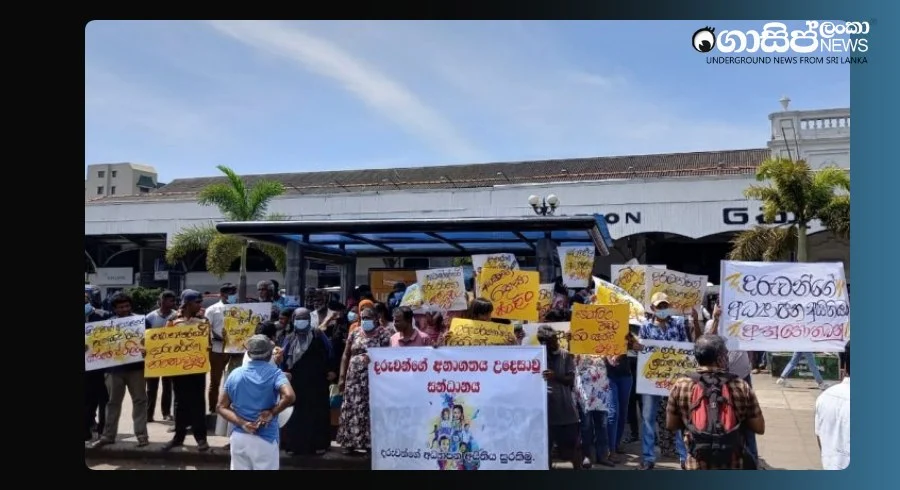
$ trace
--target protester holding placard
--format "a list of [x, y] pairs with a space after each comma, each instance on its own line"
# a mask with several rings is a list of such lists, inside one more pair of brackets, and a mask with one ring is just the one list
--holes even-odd
[[367, 353], [369, 348], [390, 346], [390, 339], [394, 331], [386, 327], [381, 319], [376, 318], [375, 310], [368, 308], [360, 311], [360, 327], [350, 333], [343, 355], [338, 387], [343, 396], [337, 442], [343, 446], [345, 454], [352, 454], [359, 450], [369, 451], [371, 446], [368, 367], [370, 359]]
[[[162, 386], [161, 409], [163, 420], [172, 421], [173, 394], [171, 378], [167, 377], [146, 377], [148, 397], [148, 421], [153, 423], [157, 397], [160, 385]], [[165, 327], [169, 322], [174, 320], [176, 315], [177, 297], [173, 291], [167, 290], [161, 293], [159, 297], [158, 309], [154, 310], [146, 316], [146, 329]]]
[[237, 287], [230, 283], [223, 283], [219, 289], [219, 301], [208, 307], [204, 313], [205, 318], [209, 321], [212, 331], [212, 339], [210, 357], [210, 383], [208, 391], [208, 405], [210, 413], [214, 414], [221, 382], [226, 371], [232, 370], [241, 364], [243, 355], [235, 353], [229, 354], [225, 352], [225, 317], [228, 304], [237, 304]]
[[[94, 437], [94, 427], [98, 435], [101, 434], [105, 426], [106, 406], [109, 398], [103, 370], [85, 371], [84, 380], [84, 402], [84, 441], [91, 441]], [[90, 293], [84, 292], [84, 301], [85, 323], [101, 321], [111, 317], [110, 313], [102, 310], [96, 309], [91, 302]]]
[[[621, 452], [621, 445], [623, 441], [630, 397], [635, 383], [633, 372], [633, 366], [629, 362], [627, 355], [605, 356], [605, 365], [610, 387], [608, 407], [608, 438], [611, 449], [617, 452]], [[627, 344], [630, 350], [633, 346], [633, 337], [629, 330]]]
[[749, 470], [757, 468], [756, 459], [749, 456], [746, 449], [744, 433], [748, 431], [761, 435], [765, 433], [765, 421], [756, 396], [749, 384], [727, 371], [728, 355], [725, 338], [717, 335], [703, 335], [695, 343], [694, 352], [698, 367], [695, 375], [678, 379], [671, 391], [667, 408], [666, 427], [679, 433], [684, 430], [685, 434], [681, 444], [690, 449], [682, 463], [682, 468], [689, 470]]
[[[109, 400], [106, 406], [106, 412], [105, 423], [101, 437], [95, 442], [93, 447], [98, 448], [115, 443], [118, 430], [122, 404], [126, 390], [131, 398], [133, 425], [138, 447], [148, 446], [149, 442], [147, 427], [148, 404], [143, 362], [130, 362], [132, 363], [106, 368], [105, 373], [106, 388], [109, 394]], [[121, 292], [113, 295], [109, 302], [116, 318], [124, 318], [132, 316], [133, 300], [128, 294]]]
[[[654, 469], [656, 460], [655, 447], [658, 442], [663, 452], [668, 452], [667, 442], [672, 441], [683, 468], [686, 458], [686, 450], [679, 434], [671, 434], [665, 433], [665, 425], [658, 425], [658, 420], [665, 417], [665, 408], [667, 401], [665, 397], [649, 395], [642, 395], [642, 463], [639, 469], [646, 470]], [[643, 340], [662, 340], [678, 342], [688, 342], [688, 337], [682, 317], [672, 315], [669, 299], [666, 293], [658, 292], [651, 295], [650, 302], [652, 317], [642, 325], [639, 332], [639, 338]]]
[[[204, 396], [207, 373], [198, 373], [173, 376], [173, 389], [175, 397], [175, 430], [173, 438], [163, 446], [162, 451], [169, 451], [173, 448], [183, 446], [189, 427], [192, 432], [199, 451], [206, 451], [210, 449], [207, 440], [207, 431]], [[202, 295], [195, 290], [187, 289], [181, 293], [181, 308], [171, 326], [176, 327], [181, 326], [204, 325], [209, 332], [211, 328], [208, 320], [200, 315], [202, 304]]]
[[560, 347], [557, 333], [550, 327], [545, 325], [540, 327], [537, 332], [538, 341], [545, 346], [547, 354], [546, 370], [542, 373], [547, 382], [548, 400], [549, 444], [551, 450], [555, 443], [563, 458], [570, 460], [575, 470], [582, 468], [582, 457], [579, 438], [580, 434], [579, 417], [572, 391], [574, 386], [576, 370], [574, 356]]
[[393, 324], [396, 331], [392, 336], [390, 340], [391, 347], [419, 347], [432, 345], [431, 338], [415, 327], [413, 320], [414, 320], [413, 310], [407, 306], [402, 306], [397, 308], [393, 312]]

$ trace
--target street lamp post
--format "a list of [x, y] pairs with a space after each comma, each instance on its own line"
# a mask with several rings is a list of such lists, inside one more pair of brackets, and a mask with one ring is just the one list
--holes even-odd
[[554, 194], [549, 194], [548, 196], [544, 197], [532, 195], [527, 199], [535, 214], [542, 216], [553, 216], [560, 203], [559, 198]]

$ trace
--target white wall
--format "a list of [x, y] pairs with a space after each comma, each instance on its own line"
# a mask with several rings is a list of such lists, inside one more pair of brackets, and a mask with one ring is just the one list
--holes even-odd
[[[562, 206], [558, 213], [568, 215], [600, 213], [619, 216], [619, 222], [608, 225], [613, 239], [646, 232], [667, 232], [697, 238], [718, 233], [745, 229], [754, 224], [753, 219], [746, 225], [724, 223], [723, 215], [724, 208], [747, 207], [753, 216], [758, 214], [759, 205], [743, 198], [743, 190], [755, 180], [748, 176], [665, 179], [507, 186], [477, 189], [461, 189], [426, 191], [390, 191], [366, 193], [340, 193], [322, 196], [283, 196], [272, 203], [270, 211], [289, 215], [291, 219], [302, 220], [456, 217], [513, 217], [533, 215], [526, 199], [532, 194], [545, 195], [554, 193], [560, 196]], [[166, 233], [170, 237], [183, 227], [222, 220], [217, 208], [200, 206], [195, 201], [142, 201], [144, 202], [90, 203], [85, 205], [85, 235]], [[626, 212], [640, 219], [640, 223], [626, 219]]]

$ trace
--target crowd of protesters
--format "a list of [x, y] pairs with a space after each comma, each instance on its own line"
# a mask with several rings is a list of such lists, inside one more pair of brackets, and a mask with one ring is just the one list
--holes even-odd
[[[470, 294], [467, 312], [418, 314], [399, 303], [405, 286], [399, 285], [384, 303], [376, 301], [368, 286], [358, 286], [346, 303], [332, 300], [323, 290], [308, 290], [300, 306], [278, 293], [277, 284], [266, 280], [258, 284], [259, 301], [273, 302], [271, 319], [260, 324], [246, 354], [225, 354], [222, 348], [225, 305], [238, 302], [233, 284], [222, 285], [218, 302], [203, 310], [201, 293], [191, 290], [160, 293], [157, 309], [146, 314], [146, 329], [200, 323], [211, 324], [210, 385], [205, 374], [145, 380], [143, 362], [85, 373], [85, 439], [97, 447], [115, 443], [124, 392], [131, 396], [134, 431], [138, 446], [148, 445], [147, 422], [154, 422], [157, 394], [161, 387], [161, 418], [174, 421], [173, 437], [162, 450], [181, 446], [191, 431], [200, 451], [208, 450], [206, 413], [217, 413], [231, 436], [232, 469], [278, 469], [271, 447], [297, 455], [323, 455], [335, 440], [347, 455], [363, 455], [371, 449], [367, 350], [374, 347], [445, 346], [452, 340], [448, 327], [453, 316], [510, 324], [508, 320], [492, 319], [492, 302]], [[656, 294], [646, 318], [631, 318], [627, 354], [619, 356], [573, 356], [560, 347], [558, 333], [545, 324], [537, 330], [537, 340], [547, 347], [548, 417], [551, 450], [578, 469], [599, 465], [611, 467], [621, 464], [626, 444], [640, 440], [642, 471], [655, 469], [658, 447], [663, 455], [678, 458], [683, 469], [752, 469], [757, 467], [756, 434], [763, 434], [766, 425], [751, 387], [750, 371], [760, 369], [758, 364], [751, 365], [747, 353], [730, 353], [717, 333], [718, 309], [712, 305], [687, 317], [674, 315], [664, 294]], [[691, 441], [691, 391], [714, 377], [727, 384], [740, 431], [733, 445], [741, 455], [725, 461], [704, 461]], [[668, 398], [636, 394], [637, 353], [641, 339], [695, 342], [701, 378], [680, 380]], [[106, 312], [89, 292], [85, 292], [85, 322], [134, 315], [132, 297], [122, 292], [111, 295]], [[569, 321], [573, 303], [590, 303], [592, 291], [566, 289], [558, 279], [551, 308], [541, 322]], [[246, 400], [262, 388], [279, 396], [265, 399], [270, 408]], [[526, 343], [523, 326], [515, 323], [509, 346]], [[290, 406], [291, 414], [278, 430], [269, 422]], [[247, 434], [265, 436], [266, 445], [248, 441]]]

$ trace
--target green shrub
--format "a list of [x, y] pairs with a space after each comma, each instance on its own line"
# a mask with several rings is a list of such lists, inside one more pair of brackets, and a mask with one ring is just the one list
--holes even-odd
[[156, 288], [132, 287], [133, 288], [128, 288], [126, 292], [132, 297], [134, 303], [133, 310], [135, 314], [147, 314], [157, 308], [159, 296], [163, 289]]

